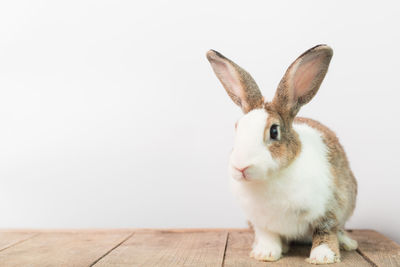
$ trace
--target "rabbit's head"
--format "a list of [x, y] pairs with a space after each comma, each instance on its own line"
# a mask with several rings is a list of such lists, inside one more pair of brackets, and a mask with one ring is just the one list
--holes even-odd
[[289, 165], [296, 157], [300, 153], [302, 144], [292, 126], [293, 121], [301, 106], [309, 102], [317, 92], [327, 71], [333, 53], [331, 48], [325, 45], [318, 45], [306, 51], [291, 64], [279, 84], [274, 98], [270, 102], [265, 101], [255, 81], [246, 71], [230, 60], [214, 50], [208, 51], [207, 57], [216, 75], [231, 98], [242, 109], [244, 116], [235, 124], [236, 132], [234, 146], [230, 158], [229, 168], [233, 178], [244, 181], [265, 180], [273, 173]]

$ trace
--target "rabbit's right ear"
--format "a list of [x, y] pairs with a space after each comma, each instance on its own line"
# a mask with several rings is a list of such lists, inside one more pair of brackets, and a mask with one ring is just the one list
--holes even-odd
[[256, 83], [249, 73], [227, 58], [218, 52], [213, 50], [207, 51], [207, 57], [216, 75], [233, 101], [239, 106], [245, 114], [256, 108], [262, 108], [264, 104], [264, 100]]
[[293, 62], [287, 70], [279, 85], [272, 103], [281, 115], [287, 115], [292, 119], [296, 116], [301, 106], [307, 104], [316, 94], [328, 70], [329, 64], [333, 54], [332, 49], [326, 45], [318, 45], [305, 52]]

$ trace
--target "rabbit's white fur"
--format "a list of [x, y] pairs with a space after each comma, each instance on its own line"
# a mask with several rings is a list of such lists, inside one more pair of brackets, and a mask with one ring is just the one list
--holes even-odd
[[264, 109], [255, 109], [244, 116], [237, 122], [234, 146], [230, 158], [230, 172], [232, 177], [239, 180], [243, 178], [242, 174], [236, 168], [242, 168], [248, 166], [252, 166], [247, 172], [252, 178], [256, 177], [258, 179], [265, 179], [268, 177], [268, 173], [272, 172], [279, 167], [278, 162], [275, 161], [270, 153], [265, 153], [265, 144], [263, 134], [268, 115]]
[[[333, 197], [332, 186], [332, 179], [329, 162], [327, 158], [327, 149], [322, 138], [322, 134], [315, 129], [305, 124], [293, 124], [293, 128], [298, 135], [301, 142], [301, 152], [293, 162], [285, 169], [273, 170], [276, 164], [262, 142], [264, 129], [268, 115], [264, 109], [255, 109], [244, 116], [238, 124], [234, 148], [231, 155], [229, 168], [232, 175], [235, 179], [231, 179], [232, 189], [248, 218], [255, 228], [261, 230], [265, 229], [290, 239], [311, 238], [310, 223], [325, 214], [328, 201]], [[251, 172], [252, 182], [237, 178], [242, 176], [233, 166], [253, 164], [252, 169], [259, 169], [264, 170], [269, 163], [272, 167], [266, 176], [255, 177], [256, 173]], [[250, 162], [239, 162], [240, 158], [247, 159], [255, 159]], [[255, 166], [259, 163], [263, 166]]]
[[332, 263], [336, 262], [335, 255], [335, 253], [331, 250], [327, 244], [323, 244], [314, 248], [311, 252], [310, 257], [308, 260], [308, 262], [317, 264], [318, 263]]

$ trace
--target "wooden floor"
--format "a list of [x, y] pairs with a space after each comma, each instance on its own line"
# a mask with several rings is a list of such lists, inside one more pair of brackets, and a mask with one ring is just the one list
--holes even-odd
[[[273, 263], [258, 262], [248, 256], [253, 237], [252, 233], [248, 230], [234, 229], [222, 229], [216, 230], [194, 229], [192, 230], [93, 230], [47, 231], [0, 231], [0, 266], [38, 266], [42, 267], [51, 266], [196, 266], [313, 266], [305, 262], [310, 250], [310, 246], [292, 246], [290, 252], [277, 262]], [[400, 246], [377, 232], [369, 230], [355, 230], [350, 233], [359, 243], [359, 250], [355, 252], [342, 252], [342, 262], [328, 266], [400, 266]]]

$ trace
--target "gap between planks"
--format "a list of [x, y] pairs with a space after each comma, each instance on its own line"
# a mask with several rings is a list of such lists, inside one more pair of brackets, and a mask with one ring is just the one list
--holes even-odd
[[228, 243], [229, 236], [230, 232], [227, 232], [226, 235], [226, 237], [224, 249], [223, 257], [221, 265], [221, 267], [224, 266], [226, 254]]
[[367, 261], [370, 265], [374, 267], [378, 267], [378, 265], [376, 264], [366, 255], [358, 248], [357, 247], [356, 252], [363, 257], [365, 261]]
[[94, 265], [109, 254], [115, 249], [121, 245], [129, 239], [136, 233], [134, 232], [133, 232], [130, 234], [123, 240], [108, 251], [91, 264], [90, 263], [90, 267], [94, 266]]
[[[2, 242], [5, 238], [6, 243], [0, 245], [0, 251], [1, 252], [7, 249], [22, 243], [30, 239], [35, 237], [40, 234], [38, 233], [22, 232], [7, 232], [3, 233], [0, 233], [0, 239], [3, 239], [1, 240]], [[6, 241], [10, 239], [10, 237], [3, 238], [5, 237], [3, 236], [8, 234], [9, 235], [17, 235], [19, 234], [23, 236], [21, 237], [16, 236], [18, 237], [11, 238], [11, 241]], [[24, 235], [25, 233], [25, 237]]]

